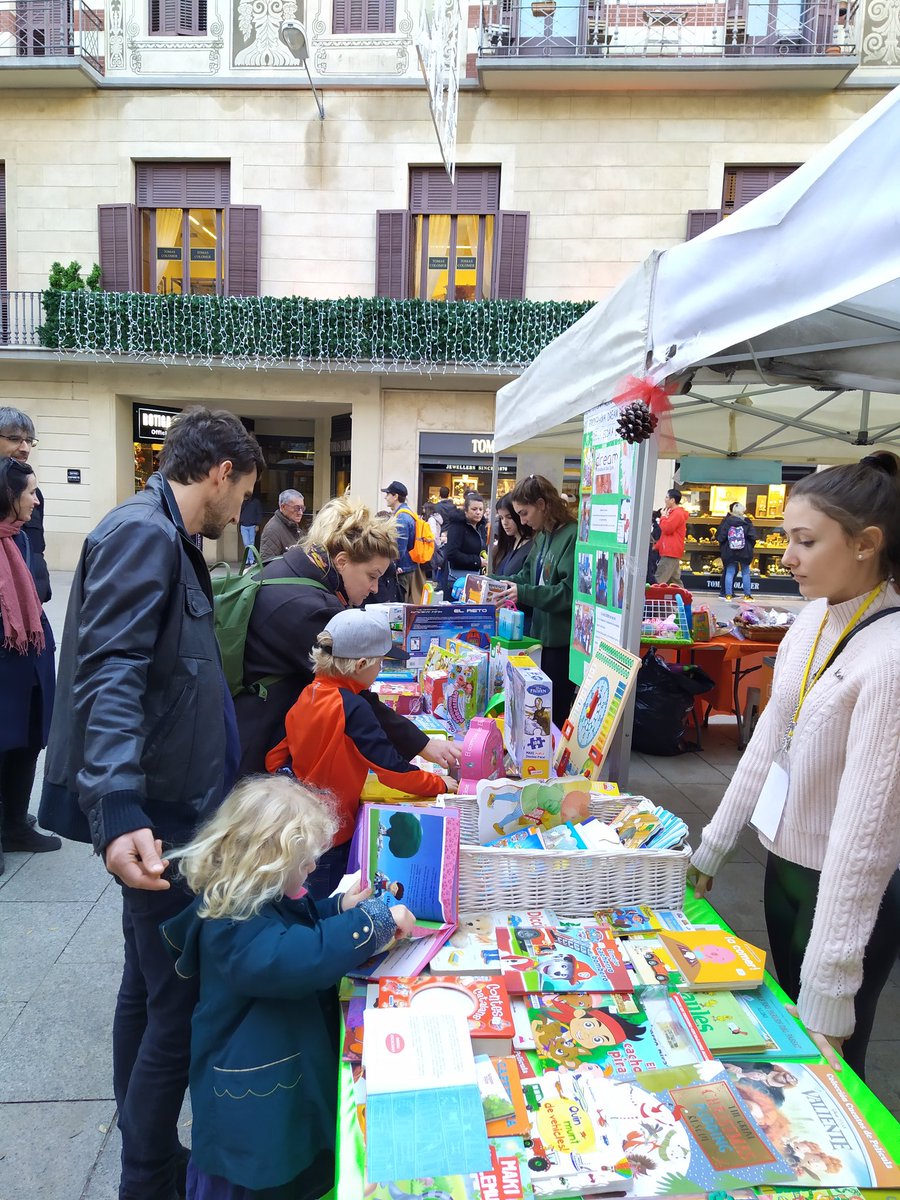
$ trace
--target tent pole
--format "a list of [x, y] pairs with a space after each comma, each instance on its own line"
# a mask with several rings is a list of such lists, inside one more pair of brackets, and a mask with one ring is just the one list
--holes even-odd
[[499, 473], [499, 454], [495, 451], [493, 456], [491, 476], [490, 507], [488, 514], [488, 534], [489, 538], [487, 572], [489, 576], [493, 568], [494, 548], [496, 537], [496, 528], [495, 530], [497, 496]]

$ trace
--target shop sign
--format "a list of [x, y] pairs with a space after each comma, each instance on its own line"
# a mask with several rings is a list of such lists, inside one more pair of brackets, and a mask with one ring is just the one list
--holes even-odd
[[449, 263], [449, 256], [429, 256], [428, 261], [428, 270], [444, 270], [448, 269]]
[[476, 270], [476, 256], [457, 256], [456, 261], [456, 270]]
[[180, 261], [182, 258], [182, 249], [179, 247], [157, 247], [156, 256], [157, 260], [165, 260]]
[[181, 411], [180, 409], [133, 405], [133, 438], [134, 442], [154, 443], [164, 441], [172, 421]]
[[215, 248], [191, 248], [190, 253], [190, 261], [205, 261], [214, 262], [216, 257]]
[[68, 484], [79, 484], [82, 482], [81, 477], [81, 469], [67, 469], [66, 474]]
[[480, 456], [492, 456], [494, 452], [493, 434], [420, 433], [419, 454], [436, 455], [445, 455], [449, 457]]

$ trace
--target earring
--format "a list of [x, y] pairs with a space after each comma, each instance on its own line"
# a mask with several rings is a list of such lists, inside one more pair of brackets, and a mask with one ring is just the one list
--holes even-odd
[[857, 557], [858, 557], [858, 560], [862, 560], [863, 556], [862, 553], [859, 553]]

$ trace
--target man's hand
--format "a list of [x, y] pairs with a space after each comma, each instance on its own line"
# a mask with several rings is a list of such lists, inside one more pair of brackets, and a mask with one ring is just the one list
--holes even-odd
[[461, 757], [461, 748], [452, 741], [439, 738], [431, 738], [419, 753], [421, 757], [446, 769], [451, 769], [459, 764]]
[[360, 881], [356, 880], [341, 897], [340, 908], [340, 912], [347, 912], [354, 908], [362, 901], [371, 897], [373, 889], [371, 885], [365, 888], [361, 888]]
[[415, 918], [411, 911], [404, 905], [394, 905], [388, 909], [397, 926], [397, 933], [398, 937], [409, 937], [414, 929], [415, 923]]
[[154, 839], [152, 830], [145, 828], [124, 834], [109, 843], [103, 853], [107, 871], [118, 877], [124, 885], [137, 889], [162, 891], [169, 889], [170, 883], [161, 877], [168, 865], [168, 860], [162, 858], [162, 842]]

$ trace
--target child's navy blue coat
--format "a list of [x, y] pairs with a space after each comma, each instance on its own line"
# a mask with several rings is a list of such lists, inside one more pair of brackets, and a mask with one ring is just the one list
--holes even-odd
[[384, 946], [396, 930], [386, 908], [375, 904], [338, 914], [336, 899], [316, 903], [306, 897], [269, 903], [256, 917], [242, 921], [198, 917], [199, 900], [161, 928], [182, 977], [200, 976], [200, 997], [193, 1016], [190, 1086], [193, 1115], [192, 1155], [199, 1169], [252, 1189], [275, 1187], [298, 1177], [322, 1151], [334, 1151], [339, 1025], [335, 985], [345, 973]]

